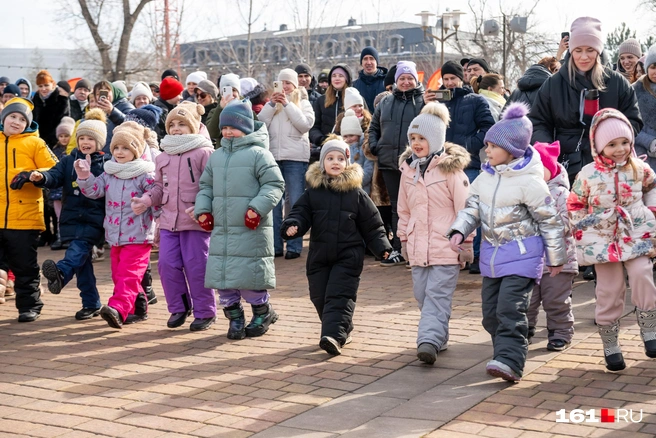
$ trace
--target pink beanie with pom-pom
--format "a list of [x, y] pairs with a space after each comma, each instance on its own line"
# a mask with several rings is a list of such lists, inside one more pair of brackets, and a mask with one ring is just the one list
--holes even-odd
[[533, 125], [526, 116], [529, 111], [528, 107], [521, 103], [511, 103], [502, 115], [500, 120], [487, 131], [484, 141], [484, 143], [492, 143], [502, 148], [516, 158], [522, 157], [528, 148], [532, 135]]

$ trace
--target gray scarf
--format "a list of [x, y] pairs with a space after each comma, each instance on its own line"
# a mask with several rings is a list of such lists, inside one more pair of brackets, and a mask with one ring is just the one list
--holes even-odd
[[420, 175], [422, 172], [421, 167], [428, 164], [433, 157], [437, 155], [441, 155], [442, 151], [436, 153], [432, 153], [425, 157], [421, 158], [417, 157], [413, 151], [411, 158], [412, 160], [410, 164], [410, 168], [415, 169], [415, 175], [413, 180], [414, 184], [416, 184]]

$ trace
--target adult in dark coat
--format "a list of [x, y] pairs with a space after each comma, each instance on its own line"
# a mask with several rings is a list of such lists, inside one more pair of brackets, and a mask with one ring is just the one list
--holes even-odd
[[360, 56], [360, 63], [363, 68], [359, 73], [359, 78], [354, 81], [353, 85], [361, 94], [370, 112], [373, 110], [375, 97], [380, 93], [385, 91], [385, 77], [389, 70], [378, 66], [379, 62], [379, 58], [378, 53], [375, 48], [368, 46], [362, 49]]
[[308, 100], [312, 105], [322, 95], [315, 90], [317, 83], [308, 64], [302, 63], [298, 65], [294, 69], [298, 75], [299, 87], [304, 87], [308, 94]]
[[[629, 120], [636, 134], [640, 132], [643, 126], [634, 90], [620, 74], [602, 65], [599, 59], [599, 52], [593, 51], [593, 55], [584, 54], [586, 46], [572, 46], [578, 40], [570, 36], [570, 48], [575, 54], [580, 53], [590, 59], [585, 66], [586, 70], [577, 67], [571, 54], [566, 55], [563, 67], [543, 84], [531, 109], [529, 117], [533, 124], [532, 143], [539, 142], [551, 143], [557, 140], [560, 142], [561, 152], [558, 161], [567, 168], [571, 184], [582, 167], [593, 161], [590, 149], [589, 130], [594, 110], [589, 115], [582, 111], [586, 90], [599, 89], [598, 108], [614, 108], [622, 112]], [[591, 74], [593, 69], [599, 69], [602, 73], [603, 89], [594, 83]], [[601, 51], [603, 44], [600, 39], [597, 48]], [[570, 72], [575, 72], [573, 81]]]
[[506, 108], [511, 102], [518, 102], [525, 103], [530, 108], [536, 98], [539, 89], [545, 81], [551, 77], [552, 75], [548, 68], [540, 64], [534, 64], [525, 71], [524, 75], [519, 80], [517, 84], [517, 88], [512, 92], [506, 104]]
[[643, 76], [640, 80], [634, 82], [632, 86], [636, 94], [638, 103], [644, 126], [642, 130], [635, 138], [635, 151], [638, 156], [647, 155], [647, 162], [652, 169], [656, 169], [656, 44], [650, 47], [645, 59], [645, 63], [647, 74]]
[[70, 101], [70, 108], [71, 116], [76, 122], [84, 118], [84, 114], [87, 108], [89, 102], [88, 97], [91, 91], [92, 87], [91, 83], [85, 79], [80, 79], [76, 84], [73, 94], [69, 97]]
[[46, 70], [41, 70], [37, 75], [37, 81], [38, 91], [34, 96], [32, 100], [34, 105], [33, 114], [33, 120], [39, 124], [39, 136], [45, 141], [48, 146], [53, 147], [57, 144], [58, 140], [56, 134], [56, 129], [63, 117], [70, 116], [70, 108], [68, 96], [61, 93], [54, 80]]
[[400, 61], [397, 65], [397, 70], [395, 76], [395, 84], [392, 94], [385, 97], [376, 108], [368, 131], [369, 149], [372, 154], [378, 158], [378, 168], [381, 173], [390, 198], [392, 209], [392, 226], [393, 236], [392, 245], [394, 250], [386, 260], [381, 261], [382, 266], [389, 266], [397, 264], [405, 264], [405, 260], [401, 254], [401, 242], [397, 235], [397, 226], [398, 220], [397, 205], [401, 175], [398, 165], [399, 156], [406, 150], [407, 140], [407, 132], [410, 122], [419, 114], [424, 105], [423, 95], [424, 91], [423, 86], [419, 83], [415, 63], [408, 61]]
[[329, 134], [333, 132], [337, 116], [345, 110], [343, 106], [345, 90], [348, 87], [352, 86], [352, 75], [349, 67], [345, 64], [337, 64], [330, 69], [329, 76], [330, 82], [325, 94], [319, 97], [313, 105], [315, 116], [315, 122], [309, 133], [310, 140], [312, 144], [320, 148]]
[[[113, 84], [106, 81], [102, 81], [94, 85], [93, 91], [97, 102], [97, 107], [103, 110], [106, 114], [108, 119], [107, 126], [107, 137], [106, 144], [103, 150], [105, 153], [110, 154], [110, 145], [113, 134], [114, 128], [123, 123], [126, 114], [135, 109], [134, 105], [129, 102], [125, 93]], [[101, 98], [100, 92], [107, 92], [107, 98]]]
[[[347, 165], [344, 171], [336, 177], [328, 177], [318, 162], [311, 165], [306, 175], [308, 187], [295, 204], [292, 210], [281, 226], [281, 236], [286, 239], [302, 236], [311, 229], [309, 252], [306, 265], [306, 274], [308, 278], [310, 297], [321, 320], [322, 325], [320, 346], [324, 348], [324, 337], [330, 337], [339, 344], [324, 349], [332, 354], [339, 354], [341, 347], [346, 344], [353, 327], [352, 320], [356, 302], [360, 276], [363, 267], [365, 248], [363, 241], [375, 255], [381, 256], [391, 250], [380, 215], [374, 204], [362, 189], [363, 171], [358, 164]], [[325, 146], [329, 152], [334, 142], [342, 143], [344, 151], [348, 150], [346, 144], [337, 140], [330, 140]], [[298, 228], [295, 234], [288, 236], [287, 231], [292, 225]]]

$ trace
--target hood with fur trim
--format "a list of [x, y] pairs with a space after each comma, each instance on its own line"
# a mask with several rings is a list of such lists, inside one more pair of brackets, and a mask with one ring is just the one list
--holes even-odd
[[[456, 144], [449, 142], [445, 142], [444, 146], [445, 148], [443, 153], [439, 155], [440, 159], [437, 166], [443, 173], [452, 173], [463, 170], [468, 166], [471, 161], [471, 154], [464, 148]], [[399, 159], [399, 168], [406, 161], [409, 165], [412, 161], [412, 150], [409, 145]]]
[[310, 188], [317, 189], [323, 187], [338, 192], [347, 192], [356, 189], [361, 188], [364, 174], [361, 166], [356, 163], [349, 164], [339, 176], [335, 177], [330, 177], [320, 169], [319, 163], [315, 161], [309, 168], [306, 174], [306, 180]]

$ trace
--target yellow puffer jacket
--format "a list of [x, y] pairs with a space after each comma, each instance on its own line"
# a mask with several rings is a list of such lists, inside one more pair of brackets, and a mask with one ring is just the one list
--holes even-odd
[[13, 178], [20, 172], [33, 170], [46, 171], [55, 165], [57, 160], [45, 143], [37, 134], [38, 125], [35, 122], [21, 134], [7, 137], [4, 133], [0, 131], [0, 229], [33, 230], [46, 230], [43, 215], [43, 198], [41, 189], [28, 182], [19, 190], [11, 190], [10, 185]]

